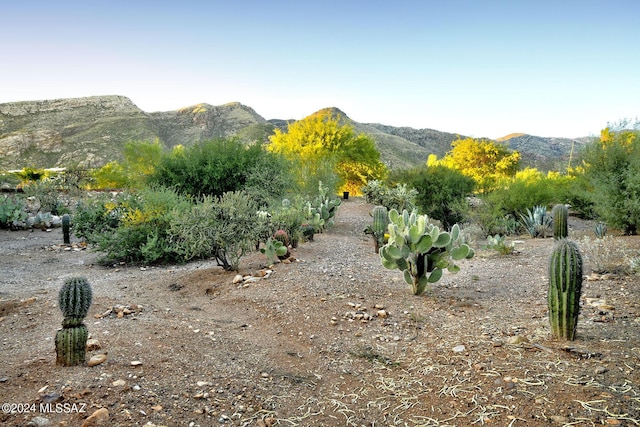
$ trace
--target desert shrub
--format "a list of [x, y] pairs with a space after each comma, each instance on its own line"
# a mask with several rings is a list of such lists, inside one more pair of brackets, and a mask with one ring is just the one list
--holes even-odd
[[150, 178], [152, 183], [175, 189], [178, 193], [201, 197], [205, 195], [221, 196], [223, 193], [243, 190], [249, 185], [253, 194], [259, 193], [262, 201], [279, 196], [288, 189], [286, 175], [289, 169], [277, 154], [267, 152], [260, 144], [245, 145], [234, 139], [219, 139], [204, 142], [164, 155]]
[[619, 237], [607, 236], [595, 239], [585, 236], [578, 242], [582, 250], [587, 264], [593, 272], [601, 274], [607, 273], [622, 274], [628, 274], [637, 271], [638, 262], [637, 257], [637, 252], [632, 250], [624, 238]]
[[582, 156], [584, 168], [584, 177], [587, 181], [591, 190], [591, 199], [595, 215], [612, 227], [620, 229], [626, 234], [636, 234], [640, 225], [640, 122], [636, 122], [629, 131], [628, 123], [621, 124], [619, 129], [615, 127], [606, 129], [602, 132], [600, 140], [587, 146]]
[[507, 242], [506, 237], [496, 234], [496, 235], [487, 237], [487, 241], [486, 248], [489, 249], [494, 250], [502, 255], [508, 255], [514, 252], [514, 242]]
[[176, 253], [185, 261], [196, 259], [213, 257], [225, 270], [238, 270], [240, 259], [250, 250], [255, 241], [259, 238], [256, 227], [259, 217], [255, 202], [245, 192], [228, 192], [219, 197], [207, 196], [188, 209], [175, 212], [169, 227], [170, 240]]
[[68, 206], [68, 200], [61, 197], [62, 194], [60, 186], [57, 180], [52, 178], [44, 178], [38, 181], [29, 182], [23, 186], [23, 190], [26, 196], [33, 200], [34, 204], [33, 211], [36, 212], [50, 213], [53, 215], [60, 215], [71, 212]]
[[441, 221], [446, 228], [450, 228], [454, 224], [464, 221], [469, 209], [469, 205], [466, 198], [472, 194], [475, 186], [475, 181], [461, 172], [444, 166], [425, 166], [399, 172], [393, 175], [390, 179], [396, 180], [416, 189], [415, 205], [420, 212]]
[[384, 206], [388, 209], [395, 209], [400, 211], [405, 210], [411, 211], [415, 209], [415, 200], [418, 193], [416, 189], [410, 188], [404, 183], [398, 183], [394, 186], [390, 186], [382, 181], [376, 180], [372, 180], [360, 189], [367, 203]]
[[143, 141], [130, 141], [125, 144], [123, 150], [123, 160], [111, 162], [94, 172], [95, 186], [101, 189], [118, 188], [116, 189], [135, 188], [142, 188], [146, 183], [148, 178], [154, 171], [162, 156], [162, 146], [158, 140], [153, 142]]
[[0, 195], [0, 228], [10, 228], [14, 229], [17, 227], [27, 219], [27, 214], [25, 210], [25, 205], [24, 200], [20, 197], [16, 196]]
[[102, 197], [88, 203], [79, 204], [74, 217], [74, 233], [95, 245], [96, 249], [104, 253], [101, 262], [105, 264], [120, 262], [139, 264], [152, 264], [179, 261], [179, 255], [169, 240], [168, 231], [173, 215], [190, 206], [188, 199], [169, 189], [163, 188], [147, 188], [135, 193], [123, 193], [114, 198]]

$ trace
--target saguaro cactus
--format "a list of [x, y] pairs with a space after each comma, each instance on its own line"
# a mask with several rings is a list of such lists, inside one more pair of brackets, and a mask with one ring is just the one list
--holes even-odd
[[56, 354], [56, 364], [66, 366], [74, 366], [84, 363], [86, 352], [86, 343], [88, 336], [88, 331], [82, 320], [86, 317], [92, 301], [92, 289], [86, 278], [82, 277], [73, 277], [66, 280], [59, 293], [58, 299], [60, 308], [64, 316], [62, 324], [63, 328], [58, 331], [55, 338]]
[[553, 219], [553, 236], [555, 240], [563, 239], [568, 237], [568, 209], [566, 205], [562, 204], [558, 204], [553, 207], [551, 214]]
[[393, 208], [389, 213], [389, 241], [380, 250], [381, 263], [387, 269], [398, 269], [403, 272], [404, 279], [412, 288], [414, 295], [420, 295], [425, 291], [429, 283], [435, 283], [441, 278], [444, 269], [455, 273], [461, 269], [453, 261], [472, 258], [475, 252], [461, 239], [459, 228], [457, 224], [452, 227], [451, 232], [440, 231], [438, 227], [428, 222], [428, 217], [424, 215], [418, 215], [414, 212], [409, 214], [405, 209], [401, 215]]
[[70, 215], [66, 214], [62, 216], [62, 222], [63, 240], [64, 244], [70, 244]]
[[549, 318], [552, 334], [559, 339], [574, 340], [576, 331], [580, 306], [580, 300], [583, 276], [583, 263], [581, 254], [576, 244], [568, 239], [562, 239], [557, 242], [550, 257], [549, 268], [549, 276], [548, 299]]
[[373, 224], [371, 229], [375, 243], [375, 252], [378, 253], [381, 246], [384, 245], [384, 235], [387, 229], [388, 221], [388, 212], [386, 206], [375, 206], [372, 212]]

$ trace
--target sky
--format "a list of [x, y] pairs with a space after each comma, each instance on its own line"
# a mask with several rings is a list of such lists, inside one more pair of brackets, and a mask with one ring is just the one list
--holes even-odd
[[0, 11], [0, 103], [105, 95], [124, 95], [145, 112], [170, 111], [201, 103], [216, 105], [239, 102], [252, 108], [265, 119], [301, 119], [325, 107], [337, 107], [357, 122], [432, 129], [475, 137], [497, 138], [513, 133], [572, 138], [599, 134], [609, 123], [640, 117], [640, 0], [438, 0], [325, 0], [321, 1], [245, 0], [163, 2], [159, 1], [113, 0], [108, 2], [31, 0], [5, 2]]

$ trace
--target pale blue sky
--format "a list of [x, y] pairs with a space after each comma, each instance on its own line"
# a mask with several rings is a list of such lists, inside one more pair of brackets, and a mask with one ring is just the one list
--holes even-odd
[[166, 2], [129, 0], [104, 2], [28, 0], [4, 3], [0, 12], [1, 63], [0, 68], [0, 103], [19, 101], [105, 95], [125, 95], [144, 111], [168, 111], [200, 103], [216, 105], [237, 101], [249, 106], [264, 118], [300, 119], [324, 107], [338, 107], [356, 121], [433, 129], [473, 136], [497, 138], [516, 131], [542, 136], [575, 137], [596, 134], [610, 122], [640, 116], [640, 0], [546, 0], [334, 1], [227, 0]]

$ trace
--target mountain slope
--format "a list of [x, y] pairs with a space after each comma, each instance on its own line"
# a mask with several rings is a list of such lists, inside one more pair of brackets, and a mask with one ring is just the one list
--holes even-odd
[[[152, 141], [158, 139], [167, 149], [179, 145], [188, 146], [201, 141], [216, 138], [238, 137], [243, 142], [266, 142], [276, 127], [285, 131], [289, 121], [278, 119], [266, 120], [249, 107], [236, 102], [218, 106], [199, 104], [174, 111], [147, 113], [141, 110], [127, 98], [122, 96], [96, 96], [92, 97], [22, 102], [0, 104], [0, 169], [20, 169], [24, 167], [60, 167], [74, 165], [85, 167], [97, 167], [121, 158], [123, 145], [130, 141]], [[342, 111], [334, 107], [328, 110], [353, 126], [356, 132], [369, 134], [375, 141], [383, 162], [393, 169], [423, 165], [431, 153], [442, 157], [451, 147], [452, 142], [464, 136], [433, 130], [391, 126], [375, 123], [359, 123], [352, 120]], [[575, 152], [584, 144], [586, 139], [545, 138], [521, 134], [513, 134], [499, 140], [511, 148], [521, 151], [524, 163], [544, 168], [558, 161], [566, 161], [573, 147]]]

